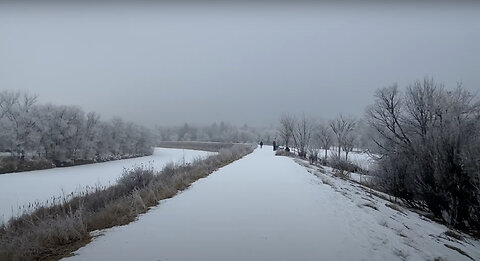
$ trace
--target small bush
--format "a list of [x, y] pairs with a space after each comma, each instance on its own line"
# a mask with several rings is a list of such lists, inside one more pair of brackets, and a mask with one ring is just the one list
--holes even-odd
[[395, 204], [387, 203], [385, 203], [385, 207], [386, 206], [394, 210], [406, 215], [406, 214], [402, 208]]
[[123, 175], [118, 179], [117, 183], [119, 188], [124, 190], [124, 194], [134, 190], [135, 189], [139, 189], [143, 188], [149, 184], [153, 180], [154, 176], [154, 171], [153, 167], [145, 168], [142, 166], [129, 170], [125, 169]]
[[294, 156], [294, 154], [289, 151], [287, 151], [283, 149], [278, 149], [275, 153], [276, 156]]
[[356, 173], [361, 171], [361, 168], [356, 165], [337, 156], [334, 156], [330, 158], [329, 162], [329, 166], [335, 169], [344, 171], [349, 172], [354, 172]]
[[321, 178], [323, 184], [329, 185], [330, 186], [335, 189], [336, 189], [336, 187], [334, 183], [332, 181], [325, 177], [321, 175], [318, 176]]
[[339, 177], [343, 179], [347, 179], [350, 178], [350, 172], [340, 169], [335, 169], [333, 173], [336, 177]]
[[465, 238], [461, 235], [458, 233], [451, 230], [447, 230], [449, 231], [444, 232], [445, 235], [449, 237], [453, 238], [459, 241], [465, 241]]

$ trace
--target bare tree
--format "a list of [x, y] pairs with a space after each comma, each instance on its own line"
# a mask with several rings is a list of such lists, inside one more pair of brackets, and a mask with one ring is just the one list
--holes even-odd
[[297, 123], [294, 129], [293, 136], [294, 142], [299, 156], [305, 158], [307, 155], [307, 150], [309, 145], [313, 130], [313, 126], [312, 121], [307, 119], [305, 115], [302, 116], [302, 117]]
[[34, 116], [34, 107], [37, 100], [37, 96], [26, 93], [18, 92], [11, 92], [5, 91], [0, 94], [0, 118], [5, 117], [7, 118], [10, 124], [9, 131], [11, 134], [11, 138], [14, 144], [13, 151], [23, 159], [25, 157], [27, 150], [29, 150], [36, 145], [34, 145], [36, 138], [34, 131], [37, 123]]
[[342, 143], [343, 149], [345, 153], [345, 160], [348, 161], [348, 156], [349, 152], [351, 152], [355, 146], [356, 142], [356, 138], [354, 134], [352, 133], [350, 133], [345, 136]]
[[403, 128], [404, 115], [404, 106], [396, 84], [395, 84], [390, 87], [384, 88], [376, 91], [375, 96], [376, 100], [374, 105], [368, 108], [367, 113], [370, 125], [379, 133], [382, 138], [388, 141], [388, 144], [382, 144], [375, 140], [374, 141], [381, 149], [389, 149], [392, 145], [404, 147], [409, 147], [411, 143]]
[[340, 116], [330, 122], [330, 127], [337, 141], [338, 151], [338, 157], [340, 157], [341, 153], [341, 148], [345, 146], [344, 145], [346, 142], [347, 137], [349, 136], [352, 131], [354, 131], [356, 124], [356, 120], [353, 118], [349, 117], [347, 118], [340, 114]]
[[332, 145], [333, 143], [333, 136], [332, 132], [330, 128], [323, 124], [322, 124], [318, 127], [318, 131], [316, 135], [322, 149], [324, 149], [324, 157], [326, 161], [328, 154], [327, 156], [328, 151]]
[[19, 92], [3, 91], [1, 92], [0, 93], [0, 119], [1, 119], [11, 112], [13, 106], [18, 103], [21, 93]]
[[281, 117], [280, 121], [280, 125], [278, 131], [280, 137], [283, 141], [285, 145], [286, 148], [290, 147], [289, 146], [290, 141], [293, 139], [295, 126], [296, 125], [296, 121], [294, 117], [287, 114], [285, 114]]
[[90, 112], [86, 115], [86, 119], [84, 131], [84, 148], [82, 152], [82, 158], [87, 160], [91, 160], [97, 158], [97, 147], [99, 135], [100, 130], [99, 132], [100, 115], [94, 112]]

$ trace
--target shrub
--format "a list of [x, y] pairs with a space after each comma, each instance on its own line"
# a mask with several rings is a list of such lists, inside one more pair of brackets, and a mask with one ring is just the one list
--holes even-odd
[[277, 151], [276, 149], [275, 155], [278, 156], [294, 156], [294, 154], [289, 151], [287, 151], [283, 149], [278, 149]]
[[377, 90], [374, 104], [367, 111], [370, 124], [376, 130], [375, 143], [382, 160], [378, 160], [377, 181], [389, 193], [426, 206], [438, 218], [454, 228], [480, 232], [480, 180], [479, 176], [480, 140], [480, 101], [477, 95], [466, 90], [460, 84], [454, 89], [450, 90], [428, 78], [422, 81], [417, 81], [401, 92], [396, 85]]
[[339, 170], [349, 172], [360, 172], [361, 170], [361, 168], [356, 165], [337, 156], [331, 156], [329, 160], [328, 165], [333, 168]]

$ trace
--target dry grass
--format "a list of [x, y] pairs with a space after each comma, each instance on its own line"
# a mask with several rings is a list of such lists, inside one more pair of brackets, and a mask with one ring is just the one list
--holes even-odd
[[333, 173], [334, 175], [335, 176], [346, 180], [349, 179], [350, 179], [350, 172], [344, 170], [338, 169], [334, 169]]
[[193, 182], [234, 161], [246, 155], [254, 150], [255, 145], [234, 145], [226, 149], [221, 149], [219, 153], [202, 160], [197, 158], [193, 163], [179, 165], [169, 164], [160, 172], [156, 173], [150, 168], [137, 168], [125, 172], [116, 185], [106, 188], [99, 187], [92, 191], [85, 192], [48, 207], [42, 206], [31, 213], [20, 216], [0, 226], [0, 260], [56, 260], [67, 255], [90, 241], [91, 237], [89, 232], [114, 226], [127, 224], [132, 221], [140, 214], [146, 212], [149, 208], [158, 204], [159, 200], [173, 197], [176, 193], [189, 187]]
[[361, 204], [361, 206], [368, 207], [378, 211], [378, 210], [377, 206], [374, 206], [376, 205], [370, 202], [367, 203]]
[[445, 235], [451, 238], [453, 238], [459, 241], [461, 241], [465, 242], [465, 238], [460, 234], [454, 231], [450, 230], [447, 231], [443, 233], [445, 234]]
[[456, 251], [460, 254], [465, 256], [474, 261], [476, 260], [474, 259], [462, 250], [457, 247], [447, 244], [444, 244], [444, 246], [451, 249]]
[[349, 161], [343, 159], [337, 156], [333, 156], [329, 158], [328, 165], [329, 166], [335, 169], [340, 170], [345, 172], [354, 173], [362, 173], [363, 171], [360, 167]]
[[403, 209], [399, 206], [395, 204], [391, 203], [385, 203], [385, 207], [386, 206], [392, 209], [405, 215], [407, 215]]

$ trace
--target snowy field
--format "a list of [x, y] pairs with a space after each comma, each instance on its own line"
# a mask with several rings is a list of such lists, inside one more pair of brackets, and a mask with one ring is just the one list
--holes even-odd
[[[364, 170], [368, 171], [371, 170], [375, 163], [375, 159], [372, 156], [365, 152], [361, 152], [360, 150], [355, 150], [348, 153], [348, 161], [360, 167]], [[338, 154], [338, 150], [334, 147], [331, 147], [331, 148], [327, 150], [327, 159]], [[325, 150], [321, 149], [320, 149], [318, 153], [318, 157], [322, 159], [326, 158], [325, 157]], [[345, 158], [345, 153], [342, 149], [340, 153], [340, 157], [343, 161]], [[295, 150], [295, 147], [290, 149]]]
[[10, 217], [19, 215], [24, 211], [28, 209], [28, 204], [52, 202], [53, 198], [61, 198], [65, 195], [85, 190], [87, 187], [104, 186], [115, 184], [117, 179], [121, 176], [125, 168], [130, 169], [136, 166], [145, 166], [160, 170], [166, 163], [184, 161], [188, 162], [198, 157], [202, 157], [211, 154], [211, 152], [198, 151], [192, 150], [173, 149], [155, 148], [154, 155], [143, 157], [77, 166], [7, 174], [0, 175], [0, 222], [6, 222]]
[[390, 207], [388, 202], [371, 195], [359, 185], [330, 176], [328, 168], [325, 175], [319, 171], [302, 167], [290, 158], [275, 156], [271, 148], [266, 146], [249, 155], [194, 183], [190, 188], [171, 199], [166, 200], [128, 225], [95, 232], [98, 236], [91, 243], [75, 252], [75, 256], [64, 259], [69, 260], [167, 260], [171, 261], [206, 260], [212, 261], [219, 260], [313, 260], [432, 260], [480, 260], [480, 243], [462, 234], [465, 239], [461, 241], [447, 236], [448, 229], [406, 209]]

